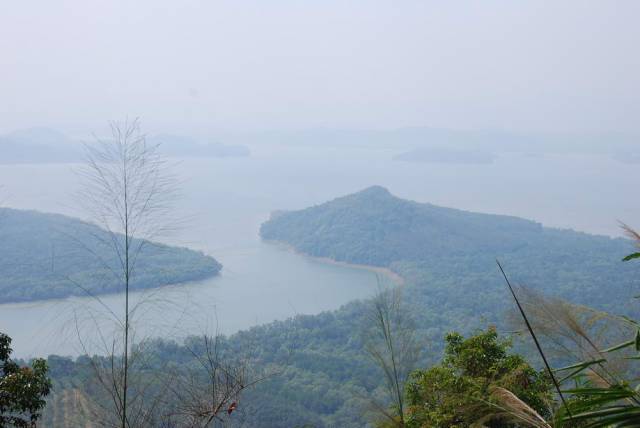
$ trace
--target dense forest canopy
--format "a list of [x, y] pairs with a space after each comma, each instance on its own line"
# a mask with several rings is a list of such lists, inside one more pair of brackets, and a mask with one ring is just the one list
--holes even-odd
[[430, 298], [438, 296], [446, 302], [457, 296], [463, 300], [454, 299], [458, 307], [468, 299], [469, 293], [477, 294], [475, 298], [485, 298], [502, 286], [495, 265], [495, 258], [502, 260], [517, 281], [535, 289], [568, 298], [576, 302], [599, 306], [612, 300], [627, 301], [640, 289], [640, 282], [631, 266], [626, 265], [620, 260], [633, 249], [628, 240], [544, 227], [539, 223], [511, 216], [482, 214], [409, 201], [395, 197], [382, 187], [374, 186], [357, 193], [316, 206], [298, 211], [278, 213], [262, 226], [261, 234], [264, 239], [286, 242], [299, 251], [313, 256], [326, 257], [345, 262], [387, 267], [406, 277], [418, 281], [420, 290], [429, 289]]
[[[121, 279], [114, 275], [114, 268], [119, 262], [116, 254], [107, 242], [112, 239], [120, 239], [95, 226], [76, 219], [60, 215], [4, 208], [0, 210], [0, 271], [0, 293], [3, 303], [87, 295], [87, 291], [93, 294], [121, 292]], [[135, 275], [132, 279], [132, 289], [142, 289], [200, 279], [217, 274], [222, 266], [215, 259], [193, 250], [150, 242], [145, 242], [137, 258]]]
[[[423, 352], [418, 368], [426, 369], [439, 362], [445, 352], [445, 338], [448, 332], [457, 331], [464, 335], [478, 334], [488, 325], [494, 325], [501, 335], [513, 331], [513, 326], [507, 324], [505, 314], [514, 307], [494, 262], [499, 257], [511, 277], [527, 286], [601, 308], [616, 304], [615, 313], [628, 309], [621, 305], [640, 290], [633, 266], [620, 260], [632, 251], [630, 241], [569, 231], [546, 228], [535, 222], [513, 217], [472, 213], [402, 200], [380, 187], [373, 188], [301, 211], [280, 213], [262, 226], [261, 235], [266, 239], [287, 242], [301, 252], [349, 262], [389, 267], [407, 279], [402, 289], [406, 309], [415, 316], [418, 339]], [[262, 381], [245, 394], [241, 407], [249, 426], [326, 426], [359, 427], [370, 421], [368, 397], [377, 397], [383, 392], [382, 373], [366, 356], [363, 340], [368, 302], [356, 301], [337, 310], [314, 315], [304, 315], [252, 328], [229, 337], [224, 344], [235, 353], [251, 348], [254, 367], [267, 367], [279, 374]], [[70, 387], [80, 385], [86, 370], [82, 364], [55, 358], [49, 360], [55, 379]], [[189, 351], [183, 344], [159, 340], [155, 345], [165, 362], [180, 361]], [[535, 356], [521, 341], [516, 346], [525, 350], [528, 357]]]

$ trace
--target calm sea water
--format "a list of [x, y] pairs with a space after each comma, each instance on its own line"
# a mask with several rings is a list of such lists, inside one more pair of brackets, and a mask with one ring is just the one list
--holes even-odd
[[[259, 226], [272, 210], [302, 208], [376, 184], [385, 186], [400, 197], [468, 210], [515, 215], [539, 221], [548, 226], [570, 228], [600, 234], [619, 235], [618, 219], [640, 227], [640, 199], [635, 197], [640, 175], [640, 165], [620, 163], [602, 155], [542, 155], [502, 154], [493, 165], [466, 165], [393, 162], [391, 158], [395, 152], [387, 150], [343, 149], [282, 146], [254, 146], [251, 158], [225, 159], [181, 159], [175, 168], [182, 182], [182, 196], [176, 208], [176, 217], [186, 219], [176, 233], [163, 239], [168, 242], [202, 250], [218, 259], [224, 266], [221, 276], [204, 281], [159, 289], [133, 296], [133, 304], [141, 303], [135, 314], [136, 337], [165, 336], [180, 338], [187, 334], [222, 332], [231, 333], [260, 323], [337, 308], [348, 301], [369, 296], [376, 291], [376, 276], [367, 271], [326, 264], [290, 252], [278, 246], [261, 242], [258, 235]], [[123, 299], [121, 295], [103, 297], [101, 304], [85, 297], [25, 304], [0, 304], [0, 330], [13, 336], [16, 355], [24, 357], [53, 353], [76, 355], [86, 349], [98, 352], [109, 340], [111, 311], [120, 316]], [[0, 165], [0, 183], [5, 206], [80, 215], [72, 199], [78, 185], [73, 165]], [[99, 327], [106, 335], [102, 342], [95, 333]]]

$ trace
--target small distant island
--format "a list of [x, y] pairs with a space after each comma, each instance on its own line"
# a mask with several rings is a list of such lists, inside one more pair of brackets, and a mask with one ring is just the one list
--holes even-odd
[[400, 161], [422, 163], [436, 163], [459, 164], [490, 164], [494, 162], [496, 156], [491, 152], [476, 150], [458, 150], [446, 148], [419, 148], [393, 156], [393, 160]]
[[640, 164], [640, 152], [617, 152], [612, 155], [612, 159], [619, 162], [627, 164]]
[[[106, 294], [123, 292], [121, 283], [112, 272], [117, 271], [118, 257], [106, 243], [110, 237], [107, 232], [91, 224], [67, 216], [31, 211], [2, 208], [0, 212], [0, 297], [0, 303], [9, 303], [79, 296]], [[140, 290], [207, 278], [218, 274], [222, 268], [221, 264], [213, 258], [197, 251], [146, 241], [136, 261], [135, 273], [131, 283], [131, 290]]]

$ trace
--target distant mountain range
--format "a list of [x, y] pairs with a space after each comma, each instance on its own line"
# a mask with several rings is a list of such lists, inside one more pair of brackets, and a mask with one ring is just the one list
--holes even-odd
[[48, 128], [33, 128], [13, 132], [0, 137], [0, 164], [35, 163], [49, 163], [76, 162], [82, 160], [82, 147], [80, 143], [75, 141], [64, 134]]
[[[609, 156], [622, 163], [638, 163], [640, 158], [639, 143], [640, 137], [621, 133], [590, 134], [524, 133], [490, 130], [459, 130], [422, 127], [382, 130], [334, 129], [313, 129], [278, 131], [215, 132], [212, 141], [204, 142], [189, 136], [166, 134], [152, 135], [147, 138], [150, 143], [161, 144], [161, 149], [167, 156], [184, 157], [250, 157], [249, 145], [272, 144], [297, 146], [393, 150], [392, 159], [400, 161], [456, 164], [492, 164], [497, 154], [515, 152], [528, 154], [539, 153], [589, 153]], [[0, 164], [23, 163], [42, 163], [75, 162], [83, 159], [83, 150], [79, 141], [53, 129], [45, 128], [31, 128], [0, 136]]]
[[621, 152], [631, 152], [638, 153], [639, 135], [612, 132], [604, 133], [516, 132], [498, 130], [473, 130], [420, 127], [405, 127], [393, 129], [338, 129], [326, 128], [291, 130], [256, 131], [219, 133], [219, 138], [229, 143], [248, 144], [266, 143], [326, 147], [381, 148], [396, 150], [400, 152], [418, 149], [443, 149], [462, 151], [479, 151], [493, 153], [511, 152], [534, 153], [548, 152], [553, 153], [590, 153], [609, 154]]
[[[112, 273], [118, 271], [118, 260], [114, 250], [105, 242], [112, 242], [112, 238], [106, 231], [80, 220], [55, 214], [0, 208], [0, 303], [5, 303], [97, 294], [117, 293], [123, 291], [121, 280]], [[214, 258], [190, 249], [147, 242], [137, 257], [135, 273], [130, 286], [134, 290], [151, 288], [209, 277], [217, 274], [223, 268]]]
[[[56, 130], [48, 128], [32, 128], [13, 132], [0, 137], [0, 164], [39, 163], [55, 163], [78, 162], [84, 160], [84, 153], [82, 143]], [[191, 137], [170, 135], [148, 136], [148, 142], [152, 144], [159, 144], [161, 152], [168, 156], [183, 157], [245, 157], [250, 155], [250, 150], [244, 145], [233, 144], [229, 145], [220, 143], [200, 143]]]

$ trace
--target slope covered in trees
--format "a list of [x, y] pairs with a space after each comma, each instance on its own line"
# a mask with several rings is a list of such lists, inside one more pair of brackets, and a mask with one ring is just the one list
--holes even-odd
[[[287, 242], [301, 252], [348, 262], [388, 267], [404, 276], [406, 281], [403, 287], [404, 307], [415, 319], [416, 335], [423, 352], [417, 367], [426, 370], [441, 361], [445, 348], [443, 339], [450, 331], [457, 331], [466, 336], [476, 334], [493, 323], [501, 336], [514, 329], [505, 323], [505, 313], [514, 307], [494, 262], [499, 257], [508, 273], [517, 282], [538, 290], [602, 308], [615, 306], [616, 315], [625, 310], [620, 303], [637, 294], [639, 289], [634, 266], [620, 260], [633, 250], [629, 241], [541, 227], [538, 223], [512, 217], [470, 213], [397, 199], [379, 186], [305, 210], [280, 214], [265, 224], [261, 229], [262, 238]], [[244, 395], [239, 407], [249, 426], [326, 426], [361, 427], [370, 422], [370, 398], [384, 396], [383, 373], [367, 356], [363, 336], [366, 327], [369, 302], [353, 302], [337, 310], [311, 316], [305, 315], [252, 328], [229, 337], [225, 342], [235, 356], [243, 349], [251, 349], [251, 366], [259, 371], [265, 368], [276, 374], [259, 383]], [[156, 355], [167, 364], [183, 361], [190, 351], [182, 344], [158, 340]], [[75, 385], [85, 370], [81, 364], [66, 362], [74, 369], [64, 375], [55, 370], [62, 361], [50, 360], [54, 377]], [[527, 356], [535, 355], [526, 347]]]
[[576, 302], [600, 306], [613, 301], [626, 301], [640, 290], [640, 281], [633, 274], [633, 268], [620, 261], [632, 248], [630, 241], [544, 227], [536, 222], [509, 216], [474, 213], [404, 200], [395, 197], [382, 187], [374, 186], [357, 193], [299, 211], [280, 213], [262, 225], [261, 235], [264, 239], [281, 241], [291, 245], [298, 251], [314, 256], [326, 257], [345, 262], [387, 267], [406, 277], [422, 289], [429, 289], [431, 298], [440, 298], [443, 304], [454, 299], [456, 307], [477, 306], [477, 298], [483, 298], [490, 311], [496, 287], [502, 296], [502, 284], [495, 266], [495, 259], [499, 258], [518, 282], [537, 290], [561, 296]]
[[[60, 215], [4, 208], [0, 210], [0, 269], [0, 293], [3, 303], [86, 295], [88, 291], [94, 294], [121, 292], [121, 279], [114, 274], [119, 261], [109, 242], [113, 239], [123, 239], [119, 236], [114, 236], [95, 226], [76, 219]], [[142, 289], [200, 279], [217, 274], [222, 266], [213, 258], [192, 250], [146, 242], [137, 258], [135, 275], [132, 279], [132, 289]]]

